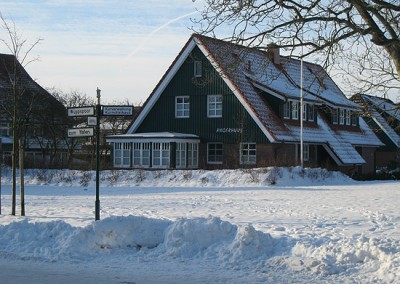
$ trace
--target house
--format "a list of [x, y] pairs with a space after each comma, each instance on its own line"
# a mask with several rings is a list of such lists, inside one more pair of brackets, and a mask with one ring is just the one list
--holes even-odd
[[384, 144], [384, 146], [379, 148], [376, 153], [376, 163], [377, 167], [386, 167], [392, 163], [400, 164], [400, 107], [388, 99], [364, 94], [356, 94], [350, 99], [363, 107], [362, 115], [365, 121]]
[[312, 63], [304, 62], [303, 109], [300, 109], [300, 61], [295, 59], [280, 55], [278, 48], [271, 46], [266, 52], [237, 45], [201, 35], [193, 34], [164, 75], [144, 104], [142, 110], [125, 134], [109, 136], [107, 140], [113, 146], [113, 166], [120, 168], [202, 168], [206, 169], [273, 166], [287, 166], [298, 165], [300, 161], [301, 135], [303, 139], [303, 157], [305, 166], [321, 166], [344, 171], [348, 173], [369, 173], [375, 170], [374, 157], [376, 148], [383, 145], [362, 118], [358, 117], [359, 105], [347, 99], [323, 68]]
[[13, 143], [13, 115], [15, 109], [15, 115], [18, 127], [18, 132], [25, 149], [25, 166], [50, 165], [57, 166], [61, 166], [66, 156], [66, 142], [65, 138], [66, 134], [67, 120], [66, 110], [64, 106], [31, 78], [24, 68], [13, 55], [4, 54], [0, 54], [0, 133], [3, 143], [3, 152], [5, 163], [10, 163], [11, 151]]

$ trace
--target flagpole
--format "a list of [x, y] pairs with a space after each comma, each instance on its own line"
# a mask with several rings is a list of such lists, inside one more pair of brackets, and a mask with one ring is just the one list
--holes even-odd
[[304, 155], [303, 146], [304, 148], [303, 141], [303, 117], [304, 113], [303, 100], [303, 31], [302, 34], [301, 50], [300, 67], [300, 159], [302, 169], [304, 166]]

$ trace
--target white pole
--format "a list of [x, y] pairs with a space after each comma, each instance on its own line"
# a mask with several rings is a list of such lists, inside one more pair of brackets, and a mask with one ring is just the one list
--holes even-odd
[[[300, 74], [300, 160], [302, 169], [304, 167], [303, 144], [303, 117], [304, 113], [303, 104], [303, 56], [303, 45], [302, 44], [301, 49]], [[302, 43], [303, 41], [303, 32], [302, 34]]]

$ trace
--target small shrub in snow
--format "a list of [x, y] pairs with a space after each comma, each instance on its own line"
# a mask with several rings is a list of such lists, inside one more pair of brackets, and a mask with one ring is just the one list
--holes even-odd
[[140, 183], [144, 181], [146, 179], [145, 172], [142, 170], [138, 170], [136, 174], [136, 175], [135, 179], [136, 183]]
[[86, 187], [88, 186], [92, 178], [92, 176], [91, 172], [86, 171], [82, 171], [82, 173], [81, 178], [79, 182], [81, 186]]
[[120, 176], [120, 171], [116, 170], [111, 170], [109, 175], [108, 177], [108, 181], [111, 185], [115, 185], [117, 183]]
[[186, 181], [188, 181], [192, 179], [192, 173], [191, 171], [187, 171], [183, 173], [183, 179]]

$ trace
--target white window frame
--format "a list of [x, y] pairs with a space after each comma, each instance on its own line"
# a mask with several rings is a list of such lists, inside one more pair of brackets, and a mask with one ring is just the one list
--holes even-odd
[[346, 117], [346, 125], [351, 125], [351, 112], [350, 110], [346, 110], [346, 115], [345, 113]]
[[307, 103], [303, 103], [303, 107], [302, 116], [303, 121], [307, 121], [307, 105], [308, 105]]
[[218, 118], [222, 117], [223, 107], [223, 99], [222, 95], [208, 95], [207, 98], [207, 117], [210, 118]]
[[194, 77], [198, 78], [201, 77], [202, 77], [202, 61], [197, 61], [199, 60], [195, 61], [194, 62]]
[[[207, 163], [210, 164], [223, 164], [223, 155], [224, 157], [223, 148], [223, 143], [213, 142], [209, 143], [207, 143]], [[213, 148], [218, 145], [218, 147], [221, 146], [221, 149], [216, 149], [218, 148], [212, 149], [210, 148]], [[210, 154], [210, 151], [214, 151], [215, 153], [214, 152], [211, 156]], [[221, 151], [221, 152], [219, 155], [218, 152]]]
[[256, 164], [256, 158], [257, 154], [256, 149], [256, 143], [240, 143], [240, 163], [246, 165], [252, 165]]
[[152, 145], [152, 166], [155, 168], [169, 168], [170, 164], [170, 143], [166, 142], [154, 142]]
[[186, 143], [176, 143], [176, 168], [186, 168], [187, 166], [187, 161], [186, 156], [187, 158], [187, 147]]
[[129, 142], [117, 142], [115, 143], [114, 144], [114, 149], [113, 162], [115, 167], [119, 167], [124, 168], [130, 167], [131, 155], [131, 143]]
[[341, 108], [340, 110], [339, 108], [339, 115], [340, 113], [339, 118], [339, 123], [340, 125], [344, 125], [345, 123], [345, 110]]
[[190, 116], [190, 97], [188, 96], [176, 96], [175, 99], [175, 118], [189, 118]]
[[299, 116], [299, 103], [294, 101], [292, 101], [291, 104], [291, 108], [292, 120], [298, 120]]
[[132, 154], [132, 165], [135, 167], [150, 167], [151, 147], [151, 143], [149, 142], [135, 142], [133, 143]]
[[199, 144], [197, 143], [187, 143], [187, 167], [190, 168], [197, 168], [198, 166], [198, 152]]
[[290, 101], [288, 101], [284, 103], [283, 106], [283, 118], [286, 119], [290, 119], [290, 111], [291, 113]]

